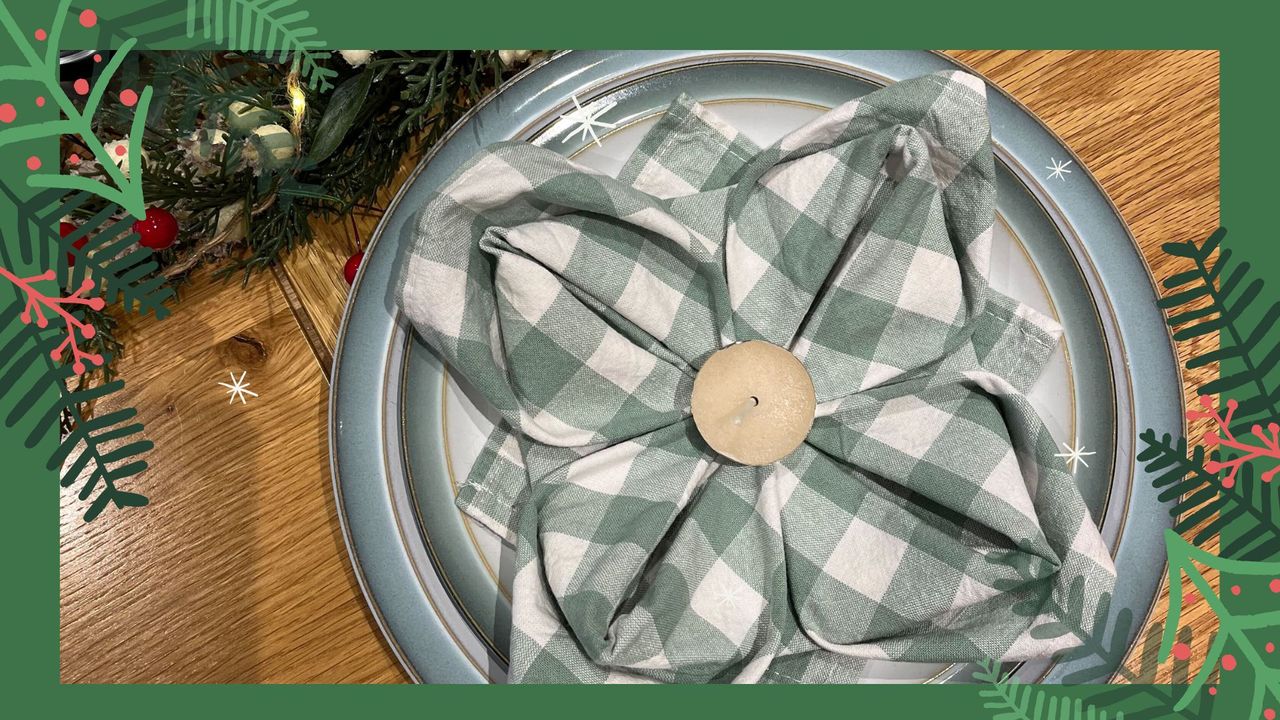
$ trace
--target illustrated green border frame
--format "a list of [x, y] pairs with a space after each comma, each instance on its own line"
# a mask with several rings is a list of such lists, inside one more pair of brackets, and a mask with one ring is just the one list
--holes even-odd
[[[310, 21], [329, 47], [605, 47], [614, 48], [743, 46], [1053, 48], [1215, 48], [1221, 51], [1221, 224], [1230, 228], [1232, 252], [1272, 278], [1269, 290], [1277, 293], [1280, 244], [1267, 217], [1273, 205], [1280, 148], [1274, 143], [1273, 31], [1280, 14], [1255, 8], [1233, 13], [1232, 5], [1169, 1], [1150, 8], [1131, 3], [1083, 1], [1051, 8], [1020, 2], [984, 3], [981, 10], [935, 1], [932, 15], [922, 5], [840, 3], [821, 8], [789, 3], [780, 17], [779, 4], [743, 0], [728, 8], [714, 4], [654, 0], [638, 5], [517, 3], [510, 0], [450, 4], [403, 0], [303, 0]], [[4, 645], [0, 675], [11, 712], [109, 717], [264, 715], [282, 713], [330, 716], [364, 711], [439, 715], [475, 711], [564, 716], [650, 717], [654, 712], [773, 714], [802, 712], [864, 717], [992, 718], [973, 686], [725, 687], [602, 688], [528, 687], [63, 686], [59, 681], [58, 506], [62, 490], [45, 464], [58, 440], [53, 432], [34, 448], [25, 447], [22, 433], [0, 429], [0, 458], [4, 458], [8, 513], [0, 528], [11, 571], [4, 584]], [[1233, 674], [1223, 672], [1221, 701], [1214, 705], [1213, 718], [1243, 718], [1248, 711], [1248, 678], [1239, 677], [1240, 692], [1231, 692]], [[75, 5], [94, 8], [104, 20], [147, 10], [146, 0], [92, 0]], [[27, 27], [46, 21], [52, 2], [11, 2], [14, 16]], [[24, 174], [23, 160], [33, 149], [27, 145], [0, 148], [0, 174]], [[1235, 612], [1258, 612], [1270, 598], [1255, 593], [1223, 598]], [[1087, 699], [1115, 687], [1083, 686], [1056, 690], [1055, 695]], [[0, 236], [10, 243], [15, 220], [4, 204]], [[80, 28], [69, 26], [62, 46], [75, 48]], [[5, 41], [0, 47], [0, 61], [8, 61], [16, 50]], [[1163, 238], [1166, 242], [1200, 240], [1190, 228], [1186, 236]], [[176, 49], [187, 45], [181, 38], [151, 48]], [[20, 377], [16, 386], [37, 382], [34, 370]], [[43, 151], [52, 157], [57, 145], [51, 138]], [[648, 693], [642, 702], [619, 693]], [[143, 627], [134, 632], [163, 632], [163, 628]]]

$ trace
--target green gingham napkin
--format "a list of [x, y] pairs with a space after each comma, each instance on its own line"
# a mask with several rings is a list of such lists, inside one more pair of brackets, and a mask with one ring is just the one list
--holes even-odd
[[[1059, 340], [1057, 324], [987, 287], [995, 182], [983, 83], [966, 73], [942, 73], [905, 81], [848, 102], [763, 150], [686, 96], [677, 99], [614, 180], [533, 145], [501, 142], [482, 151], [451, 179], [421, 214], [401, 274], [400, 306], [421, 334], [503, 417], [458, 495], [458, 506], [516, 544], [510, 677], [515, 682], [844, 682], [856, 680], [869, 658], [920, 661], [1012, 660], [1047, 655], [1079, 643], [1073, 635], [1035, 638], [1029, 628], [1053, 619], [1043, 608], [1082, 590], [1086, 620], [1115, 581], [1112, 561], [1045, 427], [1023, 396]], [[698, 368], [717, 348], [757, 338], [790, 348], [813, 376], [819, 409], [807, 443], [773, 466], [750, 468], [716, 456], [700, 438], [689, 414], [690, 392]]]

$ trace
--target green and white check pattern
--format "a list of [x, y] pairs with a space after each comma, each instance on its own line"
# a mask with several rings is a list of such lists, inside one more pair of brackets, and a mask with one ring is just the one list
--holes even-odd
[[[869, 658], [921, 661], [1011, 660], [1051, 654], [1077, 643], [1072, 635], [1037, 640], [1028, 629], [1051, 618], [1037, 610], [1082, 579], [1086, 619], [1114, 582], [1113, 564], [1048, 432], [1023, 396], [1058, 343], [1056, 323], [988, 288], [987, 267], [993, 232], [995, 181], [983, 83], [966, 73], [942, 73], [899, 83], [834, 109], [764, 150], [687, 97], [678, 98], [614, 180], [544, 149], [519, 142], [489, 146], [458, 172], [423, 211], [401, 273], [400, 307], [422, 335], [503, 417], [458, 495], [458, 505], [517, 545], [510, 678], [517, 682], [845, 682], [856, 680]], [[813, 376], [819, 405], [809, 441], [772, 467], [744, 467], [716, 456], [699, 437], [688, 410], [697, 368], [718, 348], [746, 339], [763, 339], [791, 349]], [[987, 556], [1010, 551], [1035, 572], [1033, 582]]]

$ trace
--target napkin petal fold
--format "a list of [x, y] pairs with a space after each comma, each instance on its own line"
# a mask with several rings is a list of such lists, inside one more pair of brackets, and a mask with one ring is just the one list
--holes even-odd
[[[977, 641], [986, 657], [1012, 659], [1052, 653], [1073, 639], [1033, 642], [1025, 635], [1054, 601], [1065, 607], [1068, 592], [1081, 592], [1086, 600], [1085, 632], [1091, 627], [1093, 603], [1114, 584], [1114, 566], [1101, 541], [1081, 542], [1081, 525], [1094, 529], [1072, 478], [1055, 455], [1055, 442], [1027, 401], [1007, 380], [979, 369], [954, 373], [944, 370], [935, 376], [885, 385], [849, 397], [835, 414], [817, 420], [808, 442], [818, 453], [804, 469], [804, 480], [784, 514], [784, 532], [800, 556], [788, 559], [788, 568], [822, 567], [811, 587], [798, 572], [791, 591], [803, 625], [817, 644], [831, 650], [904, 660], [961, 660], [973, 658]], [[813, 533], [809, 517], [845, 517], [826, 526], [846, 529], [841, 537], [793, 539]], [[1020, 576], [1018, 568], [1034, 568], [1033, 578]]]
[[562, 446], [586, 446], [643, 434], [684, 417], [693, 382], [692, 374], [636, 344], [620, 331], [603, 314], [604, 308], [589, 306], [590, 297], [523, 254], [498, 249], [498, 243], [485, 242], [497, 259], [494, 276], [498, 333], [502, 347], [502, 361], [518, 405], [516, 425], [524, 435], [543, 443]]
[[986, 301], [988, 259], [993, 231], [995, 185], [983, 84], [962, 72], [908, 79], [833, 109], [759, 154], [745, 172], [730, 202], [726, 260], [736, 339], [763, 339], [793, 349], [811, 371], [819, 403], [928, 366], [965, 342]]

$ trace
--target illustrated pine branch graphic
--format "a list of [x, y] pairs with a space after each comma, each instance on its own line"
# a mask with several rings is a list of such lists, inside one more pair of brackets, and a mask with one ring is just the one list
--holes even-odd
[[1131, 608], [1121, 608], [1113, 617], [1111, 611], [1112, 594], [1106, 592], [1100, 593], [1090, 615], [1091, 623], [1086, 622], [1085, 591], [1086, 578], [1078, 576], [1073, 579], [1064, 598], [1055, 597], [1050, 583], [1045, 582], [1034, 566], [1040, 560], [1017, 552], [991, 552], [986, 557], [988, 562], [1012, 568], [1019, 577], [995, 580], [993, 585], [998, 591], [1027, 593], [1025, 597], [1011, 608], [1017, 616], [1034, 619], [1047, 615], [1056, 618], [1033, 626], [1029, 632], [1035, 639], [1050, 639], [1069, 634], [1080, 640], [1081, 645], [1065, 652], [1060, 658], [1067, 660], [1097, 658], [1098, 662], [1074, 671], [1063, 678], [1066, 683], [1081, 683], [1095, 681], [1110, 675], [1114, 670], [1130, 681], [1134, 680], [1122, 666], [1134, 618]]
[[[95, 519], [110, 505], [120, 508], [146, 505], [147, 497], [120, 489], [119, 483], [148, 468], [142, 455], [151, 450], [152, 442], [142, 438], [142, 424], [135, 421], [137, 410], [130, 407], [90, 417], [85, 407], [125, 387], [122, 379], [106, 379], [99, 385], [73, 388], [69, 386], [84, 369], [83, 361], [104, 366], [112, 361], [109, 354], [87, 354], [73, 341], [77, 331], [83, 339], [97, 337], [92, 324], [74, 314], [76, 306], [91, 314], [102, 309], [102, 297], [84, 298], [83, 293], [94, 288], [91, 278], [81, 277], [81, 289], [69, 297], [84, 301], [61, 305], [45, 293], [36, 291], [35, 284], [53, 280], [57, 275], [52, 270], [24, 279], [0, 265], [0, 274], [13, 288], [14, 300], [0, 317], [23, 320], [22, 328], [0, 349], [0, 397], [14, 396], [9, 414], [5, 416], [6, 428], [27, 424], [26, 447], [35, 447], [42, 437], [60, 427], [59, 419], [68, 418], [67, 431], [49, 460], [49, 470], [61, 470], [59, 483], [65, 488], [81, 482], [78, 494], [82, 501], [94, 497], [83, 516], [86, 521]], [[43, 305], [66, 322], [67, 338], [53, 332], [49, 323], [40, 323], [34, 309]], [[41, 370], [41, 379], [25, 392], [18, 392], [19, 379], [32, 365]], [[130, 286], [127, 275], [114, 274], [108, 264], [100, 268], [119, 293]], [[52, 246], [65, 269], [65, 256], [57, 244], [40, 232], [31, 235]], [[62, 364], [58, 360], [70, 341], [73, 364]], [[72, 249], [85, 261], [76, 268], [90, 264], [89, 245], [80, 250]], [[162, 296], [151, 306], [158, 317], [165, 312]], [[0, 243], [4, 264], [13, 263], [7, 247]], [[55, 395], [51, 406], [40, 401], [50, 391]], [[18, 227], [37, 222], [28, 216]], [[133, 295], [149, 302], [151, 295]], [[96, 237], [110, 236], [111, 232], [100, 232]], [[35, 249], [28, 249], [27, 255], [35, 255]]]
[[[1105, 690], [1091, 695], [1092, 700], [1101, 707], [1113, 707], [1123, 704], [1127, 720], [1166, 720], [1174, 716], [1195, 720], [1206, 717], [1212, 709], [1212, 696], [1202, 694], [1195, 700], [1193, 705], [1175, 713], [1171, 709], [1190, 676], [1191, 666], [1191, 654], [1179, 655], [1175, 652], [1173, 659], [1169, 666], [1169, 684], [1157, 684], [1161, 664], [1159, 654], [1163, 626], [1153, 622], [1146, 630], [1140, 646], [1141, 653], [1128, 661], [1120, 674], [1129, 684], [1107, 685]], [[1178, 641], [1189, 647], [1194, 639], [1191, 627], [1178, 628]], [[1209, 632], [1208, 642], [1212, 642], [1215, 633]]]
[[201, 38], [221, 44], [232, 50], [263, 52], [268, 58], [274, 57], [281, 64], [292, 62], [312, 90], [323, 91], [332, 88], [330, 78], [337, 76], [337, 71], [322, 65], [319, 60], [328, 54], [313, 52], [324, 44], [314, 37], [318, 31], [312, 26], [298, 26], [310, 16], [307, 10], [298, 10], [285, 15], [278, 15], [295, 6], [297, 0], [188, 0], [187, 38], [196, 38], [198, 25]]
[[[4, 420], [6, 427], [26, 426], [25, 446], [34, 448], [46, 434], [58, 431], [64, 416], [69, 420], [67, 431], [46, 465], [51, 470], [61, 470], [60, 485], [68, 488], [80, 482], [79, 499], [93, 499], [83, 516], [87, 522], [97, 518], [110, 505], [121, 508], [147, 505], [146, 496], [120, 489], [119, 484], [148, 467], [142, 455], [152, 449], [152, 443], [140, 437], [143, 425], [134, 421], [136, 409], [126, 408], [89, 417], [83, 408], [124, 388], [123, 380], [109, 380], [95, 386], [71, 386], [83, 369], [57, 360], [66, 341], [45, 322], [43, 326], [30, 315], [31, 321], [19, 324], [17, 331], [0, 347], [0, 397], [8, 401], [10, 409]], [[0, 319], [21, 318], [33, 301], [27, 286], [9, 281], [13, 300], [0, 311]], [[92, 313], [101, 308], [101, 298], [94, 298], [97, 302], [74, 303], [60, 308], [68, 313], [71, 327], [93, 327], [74, 313], [76, 307]], [[0, 267], [14, 267], [8, 243], [0, 242]], [[39, 370], [39, 379], [24, 390], [19, 380], [33, 367]], [[24, 278], [30, 284], [51, 279], [48, 271], [32, 278]], [[103, 353], [98, 361], [105, 366], [112, 358]], [[6, 269], [4, 277], [18, 276]], [[52, 405], [42, 399], [52, 394]]]
[[[15, 143], [67, 134], [77, 136], [101, 164], [112, 184], [81, 176], [61, 174], [54, 163], [51, 171], [33, 173], [26, 178], [28, 185], [35, 188], [55, 188], [65, 191], [89, 192], [121, 207], [132, 216], [143, 217], [145, 210], [141, 181], [141, 142], [129, 143], [129, 167], [134, 169], [132, 179], [116, 166], [92, 128], [92, 120], [103, 100], [112, 78], [136, 42], [133, 38], [126, 40], [106, 64], [87, 95], [83, 109], [78, 109], [59, 84], [59, 43], [69, 12], [70, 0], [59, 0], [41, 55], [4, 4], [0, 2], [0, 22], [28, 64], [0, 66], [0, 80], [27, 81], [43, 85], [45, 95], [53, 101], [62, 116], [58, 119], [22, 125], [0, 130], [0, 147]], [[152, 93], [151, 87], [143, 89], [137, 101], [130, 137], [141, 138]]]
[[[991, 686], [978, 689], [980, 696], [986, 699], [984, 708], [998, 712], [995, 720], [1035, 720], [1036, 716], [1058, 720], [1065, 718], [1102, 718], [1097, 709], [1124, 704], [1124, 712], [1115, 712], [1115, 717], [1130, 720], [1167, 720], [1172, 717], [1201, 720], [1211, 708], [1211, 703], [1198, 701], [1193, 705], [1176, 712], [1170, 710], [1177, 697], [1177, 687], [1156, 684], [1162, 628], [1155, 624], [1148, 627], [1138, 670], [1132, 673], [1122, 667], [1119, 673], [1129, 684], [1103, 686], [1109, 688], [1092, 696], [1095, 706], [1091, 711], [1089, 706], [1061, 699], [1054, 705], [1048, 688], [1024, 685], [1003, 670], [1000, 661], [984, 660], [979, 663], [973, 679]], [[1190, 660], [1175, 658], [1170, 669], [1174, 686], [1185, 684], [1189, 676]], [[1189, 643], [1193, 637], [1189, 628], [1181, 628], [1178, 633], [1180, 641]]]
[[1076, 670], [1064, 677], [1064, 683], [1081, 683], [1099, 680], [1122, 668], [1122, 662], [1128, 650], [1128, 638], [1133, 626], [1133, 611], [1122, 607], [1113, 617], [1111, 613], [1112, 596], [1108, 593], [1101, 594], [1093, 612], [1092, 632], [1085, 630], [1084, 577], [1077, 577], [1071, 584], [1066, 598], [1061, 602], [1051, 597], [1043, 605], [1044, 610], [1058, 617], [1058, 621], [1037, 625], [1030, 632], [1033, 637], [1040, 639], [1053, 638], [1069, 634], [1080, 640], [1081, 645], [1063, 654], [1063, 660], [1097, 658], [1098, 662]]
[[[81, 482], [79, 497], [85, 501], [97, 493], [84, 515], [86, 522], [95, 519], [111, 504], [119, 508], [147, 505], [146, 496], [120, 489], [118, 483], [139, 473], [148, 466], [141, 456], [152, 448], [152, 443], [140, 437], [143, 426], [135, 421], [136, 409], [128, 408], [86, 418], [81, 409], [84, 405], [123, 389], [124, 381], [116, 380], [81, 390], [71, 390], [68, 384], [76, 375], [73, 368], [52, 359], [59, 338], [33, 322], [24, 326], [0, 348], [0, 395], [12, 400], [11, 410], [4, 419], [7, 427], [29, 424], [25, 441], [26, 447], [34, 447], [47, 433], [55, 431], [64, 412], [71, 417], [71, 428], [49, 460], [47, 468], [61, 471], [60, 484], [66, 488]], [[40, 368], [40, 379], [27, 390], [19, 390], [19, 378], [32, 367]], [[15, 300], [0, 316], [7, 317], [19, 312], [24, 302], [21, 290], [15, 290]], [[52, 390], [53, 406], [42, 407], [41, 399]]]
[[[5, 182], [0, 187], [16, 209], [16, 244], [23, 264], [47, 269], [27, 278], [7, 270], [16, 266], [7, 246], [0, 242], [0, 265], [16, 299], [0, 313], [0, 319], [24, 322], [0, 347], [0, 397], [11, 400], [4, 424], [9, 427], [23, 426], [29, 448], [52, 432], [61, 431], [61, 441], [48, 462], [50, 470], [59, 470], [62, 487], [79, 486], [79, 498], [91, 501], [83, 517], [91, 521], [112, 505], [119, 508], [147, 505], [147, 497], [118, 487], [148, 466], [141, 456], [152, 448], [132, 407], [91, 415], [87, 408], [125, 387], [107, 369], [117, 344], [98, 330], [115, 322], [101, 311], [106, 303], [119, 299], [124, 309], [166, 316], [165, 302], [174, 292], [159, 278], [151, 250], [139, 246], [127, 217], [144, 215], [142, 139], [153, 90], [149, 87], [120, 97], [120, 106], [105, 104], [106, 94], [137, 41], [124, 38], [91, 87], [84, 83], [75, 87], [84, 102], [79, 107], [59, 84], [60, 44], [71, 0], [59, 0], [48, 31], [20, 28], [6, 5], [0, 2], [0, 22], [24, 62], [0, 67], [0, 80], [39, 86], [39, 105], [48, 100], [58, 111], [58, 118], [0, 129], [0, 147], [40, 139], [74, 136], [103, 169], [100, 179], [58, 173], [57, 164], [42, 172], [39, 157], [31, 156], [26, 184], [39, 192], [27, 199]], [[135, 142], [129, 143], [128, 175], [120, 169], [92, 128], [101, 111], [119, 112], [128, 106], [134, 114], [124, 122]], [[64, 239], [58, 231], [60, 219], [73, 214], [80, 221], [76, 231]], [[76, 290], [65, 295], [36, 288], [54, 280]], [[39, 377], [29, 389], [17, 389], [34, 367]], [[80, 373], [101, 364], [100, 383]], [[80, 24], [93, 25], [97, 16], [81, 13]], [[66, 333], [52, 331], [58, 322]]]
[[[1032, 637], [1046, 639], [1070, 634], [1080, 641], [1080, 645], [1059, 655], [1061, 661], [1078, 661], [1097, 660], [1067, 674], [1061, 681], [1072, 684], [1104, 680], [1113, 674], [1131, 685], [1125, 686], [1158, 703], [1134, 715], [1132, 719], [1181, 717], [1193, 720], [1201, 716], [1201, 707], [1184, 707], [1170, 715], [1171, 696], [1153, 684], [1154, 668], [1138, 673], [1125, 666], [1124, 660], [1129, 650], [1129, 637], [1134, 621], [1133, 611], [1126, 607], [1112, 614], [1112, 594], [1102, 592], [1093, 608], [1085, 608], [1085, 579], [1082, 575], [1073, 579], [1063, 597], [1056, 597], [1049, 583], [1044, 582], [1038, 559], [1021, 552], [993, 552], [986, 556], [987, 562], [1011, 568], [1017, 577], [996, 580], [993, 584], [996, 590], [1025, 593], [1024, 597], [1011, 608], [1015, 615], [1035, 620], [1046, 616], [1053, 618], [1033, 626], [1029, 631]], [[1174, 663], [1175, 675], [1186, 678], [1188, 665], [1184, 659]], [[1010, 702], [1018, 703], [1018, 708], [1027, 698], [1008, 691]]]
[[1239, 432], [1247, 432], [1251, 424], [1280, 417], [1280, 386], [1271, 387], [1268, 379], [1280, 363], [1280, 341], [1270, 332], [1280, 321], [1280, 301], [1273, 302], [1253, 326], [1247, 324], [1244, 314], [1261, 295], [1265, 281], [1251, 275], [1250, 263], [1245, 262], [1231, 263], [1231, 250], [1222, 246], [1227, 231], [1221, 227], [1202, 243], [1188, 242], [1165, 243], [1162, 247], [1167, 254], [1192, 260], [1195, 268], [1167, 277], [1162, 286], [1176, 292], [1158, 301], [1159, 306], [1171, 313], [1166, 321], [1174, 331], [1174, 341], [1182, 341], [1214, 332], [1220, 333], [1220, 347], [1203, 353], [1186, 362], [1189, 370], [1224, 361], [1237, 361], [1244, 367], [1243, 371], [1229, 375], [1223, 375], [1200, 386], [1197, 392], [1202, 395], [1229, 393], [1248, 397], [1240, 402], [1232, 427]]
[[[120, 509], [147, 505], [148, 500], [144, 495], [120, 490], [116, 483], [139, 473], [148, 468], [141, 456], [152, 449], [154, 443], [142, 437], [143, 425], [133, 421], [137, 413], [135, 408], [127, 408], [86, 418], [78, 410], [86, 404], [123, 389], [124, 381], [118, 379], [101, 385], [71, 392], [60, 392], [59, 406], [72, 414], [73, 426], [49, 461], [48, 467], [52, 470], [64, 465], [59, 484], [68, 488], [78, 481], [82, 483], [79, 495], [80, 500], [87, 500], [101, 483], [103, 487], [84, 514], [85, 521], [92, 521], [111, 503]], [[125, 440], [127, 444], [108, 448], [107, 443], [118, 443]]]
[[[1247, 560], [1265, 559], [1280, 553], [1280, 493], [1270, 481], [1275, 469], [1264, 471], [1262, 483], [1255, 482], [1251, 462], [1272, 453], [1277, 444], [1275, 419], [1280, 418], [1280, 387], [1272, 387], [1270, 379], [1280, 362], [1280, 340], [1268, 337], [1280, 318], [1280, 301], [1269, 304], [1258, 322], [1248, 326], [1244, 316], [1263, 293], [1264, 280], [1252, 277], [1248, 262], [1231, 263], [1231, 250], [1223, 246], [1226, 230], [1220, 228], [1202, 243], [1188, 242], [1165, 243], [1164, 252], [1193, 261], [1195, 268], [1168, 277], [1162, 284], [1174, 292], [1157, 303], [1170, 314], [1167, 321], [1177, 342], [1217, 332], [1221, 346], [1193, 357], [1185, 365], [1191, 370], [1226, 361], [1238, 362], [1245, 370], [1206, 382], [1199, 387], [1202, 408], [1212, 408], [1208, 396], [1220, 393], [1241, 393], [1244, 399], [1228, 401], [1227, 414], [1191, 410], [1189, 420], [1214, 418], [1218, 429], [1202, 438], [1214, 450], [1211, 456], [1198, 446], [1188, 455], [1188, 442], [1148, 429], [1139, 434], [1144, 446], [1136, 459], [1157, 476], [1153, 482], [1163, 501], [1177, 500], [1171, 511], [1177, 532], [1188, 532], [1202, 522], [1209, 523], [1191, 538], [1199, 546], [1236, 520], [1249, 523], [1237, 537], [1222, 547], [1222, 556]], [[1256, 437], [1261, 443], [1242, 444], [1240, 438]], [[1228, 471], [1219, 481], [1220, 470]]]
[[[1237, 615], [1231, 612], [1196, 565], [1212, 568], [1223, 574], [1262, 578], [1273, 578], [1280, 574], [1280, 562], [1243, 561], [1219, 557], [1197, 547], [1170, 529], [1165, 531], [1165, 538], [1169, 567], [1168, 574], [1170, 587], [1180, 587], [1183, 574], [1189, 579], [1199, 594], [1218, 618], [1220, 629], [1210, 646], [1201, 671], [1191, 680], [1173, 709], [1179, 710], [1188, 706], [1208, 679], [1214, 666], [1221, 664], [1222, 670], [1252, 672], [1253, 688], [1249, 718], [1261, 717], [1262, 704], [1267, 694], [1275, 701], [1280, 702], [1280, 668], [1269, 667], [1248, 632], [1256, 629], [1280, 627], [1280, 609], [1257, 613]], [[1179, 593], [1170, 593], [1170, 605], [1160, 650], [1161, 658], [1167, 658], [1172, 651], [1181, 619], [1183, 599]], [[1229, 643], [1241, 658], [1226, 652]]]
[[[187, 10], [187, 0], [153, 0], [143, 6], [131, 11], [117, 12], [114, 7], [109, 16], [99, 15], [96, 36], [92, 38], [91, 46], [97, 48], [113, 48], [129, 38], [137, 38], [139, 49], [145, 52], [146, 48], [172, 47], [177, 40], [185, 37]], [[71, 6], [73, 11], [82, 9], [95, 0], [79, 0]]]
[[[91, 276], [97, 286], [97, 291], [107, 303], [120, 302], [122, 309], [143, 314], [150, 312], [158, 319], [166, 317], [170, 312], [165, 304], [174, 296], [174, 291], [158, 273], [153, 250], [137, 243], [138, 238], [129, 220], [115, 220], [121, 209], [113, 204], [90, 212], [92, 195], [84, 192], [67, 195], [57, 190], [46, 190], [26, 199], [19, 198], [7, 185], [0, 183], [0, 192], [16, 206], [17, 228], [16, 245], [23, 262], [56, 269], [59, 277], [66, 277], [68, 285], [78, 285]], [[85, 216], [76, 231], [65, 238], [58, 232], [59, 220], [68, 215]], [[67, 256], [75, 263], [68, 268]]]
[[979, 690], [979, 695], [985, 699], [984, 708], [998, 712], [992, 720], [1124, 720], [1125, 714], [1121, 711], [1112, 712], [1084, 702], [1079, 698], [1060, 697], [1042, 686], [1024, 684], [1003, 672], [999, 661], [986, 660], [979, 662], [980, 669], [974, 674], [975, 679], [986, 684]]
[[1229, 484], [1218, 478], [1216, 459], [1208, 458], [1206, 449], [1197, 445], [1189, 450], [1187, 440], [1166, 434], [1159, 436], [1149, 428], [1139, 435], [1144, 445], [1137, 458], [1154, 477], [1152, 483], [1160, 492], [1158, 498], [1161, 502], [1176, 501], [1169, 511], [1175, 522], [1172, 530], [1181, 534], [1190, 531], [1202, 522], [1213, 519], [1191, 538], [1194, 544], [1201, 545], [1229, 524], [1239, 521], [1248, 524], [1248, 528], [1220, 547], [1222, 557], [1244, 560], [1264, 560], [1280, 553], [1280, 493], [1275, 482], [1257, 482], [1252, 466], [1244, 462]]
[[[118, 485], [148, 467], [142, 455], [152, 449], [152, 443], [140, 437], [143, 425], [134, 421], [136, 409], [126, 408], [89, 417], [82, 408], [124, 388], [124, 382], [116, 379], [95, 386], [71, 388], [80, 371], [73, 365], [59, 362], [59, 347], [66, 341], [47, 324], [43, 325], [34, 321], [24, 323], [0, 348], [0, 396], [8, 400], [10, 409], [4, 420], [6, 427], [26, 426], [25, 446], [34, 448], [46, 434], [57, 431], [64, 416], [69, 419], [68, 429], [46, 466], [60, 472], [60, 485], [68, 488], [80, 482], [79, 499], [92, 500], [84, 515], [86, 522], [95, 519], [110, 505], [121, 508], [147, 505], [147, 497], [121, 489]], [[0, 311], [0, 318], [20, 318], [32, 302], [30, 293], [18, 283], [8, 282], [14, 300]], [[0, 242], [0, 265], [11, 268], [13, 260], [7, 243]], [[23, 390], [19, 380], [33, 367], [39, 370], [39, 379]], [[96, 301], [70, 305], [69, 315], [77, 308], [96, 313], [101, 297]], [[49, 278], [49, 271], [36, 276], [41, 283]], [[75, 318], [82, 327], [93, 326], [82, 318]], [[102, 354], [101, 364], [110, 363], [110, 355]], [[48, 394], [54, 397], [51, 405], [43, 400]], [[64, 257], [54, 245], [59, 257]]]

